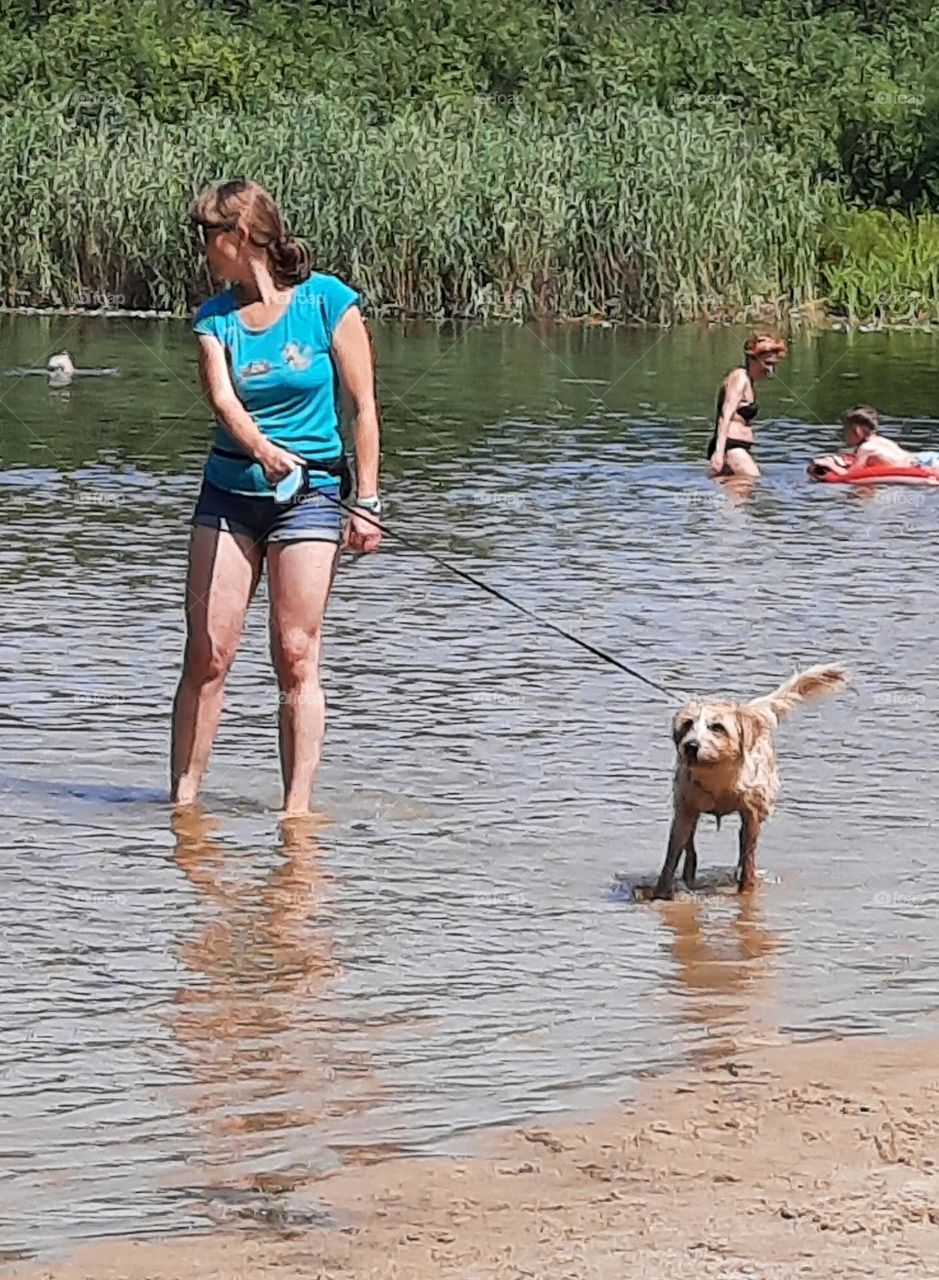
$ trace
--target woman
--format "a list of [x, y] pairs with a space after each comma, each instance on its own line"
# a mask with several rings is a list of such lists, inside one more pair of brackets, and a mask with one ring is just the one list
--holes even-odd
[[712, 473], [719, 476], [759, 477], [759, 469], [751, 455], [754, 439], [751, 425], [758, 412], [754, 386], [756, 382], [774, 375], [776, 365], [787, 353], [785, 341], [775, 335], [760, 333], [750, 336], [744, 346], [744, 364], [730, 371], [721, 384], [718, 397], [715, 428], [708, 446], [707, 455]]
[[[271, 652], [280, 688], [279, 730], [285, 813], [308, 813], [325, 727], [325, 703], [319, 680], [321, 630], [340, 545], [340, 480], [347, 474], [338, 427], [337, 380], [352, 406], [359, 514], [351, 515], [345, 541], [356, 552], [375, 552], [382, 538], [374, 520], [382, 513], [378, 491], [379, 433], [370, 342], [354, 291], [335, 277], [312, 272], [308, 251], [285, 232], [282, 216], [270, 195], [255, 182], [236, 180], [208, 188], [194, 203], [190, 217], [200, 233], [211, 275], [233, 286], [205, 302], [195, 316], [202, 386], [218, 421], [194, 515], [186, 596], [187, 637], [183, 670], [174, 705], [171, 768], [173, 801], [182, 806], [195, 801], [218, 726], [226, 677], [237, 650], [245, 615], [266, 560], [269, 584]], [[303, 478], [299, 493], [287, 501], [275, 486]]]

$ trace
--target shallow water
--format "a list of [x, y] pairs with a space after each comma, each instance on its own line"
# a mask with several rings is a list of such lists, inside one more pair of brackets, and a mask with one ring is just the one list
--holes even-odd
[[[617, 333], [553, 329], [378, 327], [391, 524], [672, 688], [754, 696], [801, 664], [838, 657], [857, 673], [853, 694], [797, 713], [780, 734], [784, 798], [760, 845], [764, 884], [749, 904], [727, 894], [663, 907], [633, 906], [614, 890], [616, 873], [645, 878], [659, 867], [669, 817], [670, 702], [394, 544], [340, 573], [324, 656], [332, 716], [315, 827], [278, 833], [274, 686], [267, 667], [263, 599], [253, 609], [208, 783], [205, 817], [172, 825], [163, 797], [167, 718], [182, 642], [180, 599], [187, 531], [207, 430], [184, 324], [2, 318], [2, 364], [32, 366], [66, 345], [82, 365], [119, 366], [122, 375], [52, 391], [41, 378], [13, 379], [0, 390], [4, 713], [0, 783], [5, 833], [0, 911], [0, 1257], [58, 1246], [84, 1236], [269, 1220], [293, 1185], [333, 1165], [401, 1152], [464, 1150], [482, 1126], [588, 1109], [629, 1092], [637, 1073], [755, 1039], [926, 1029], [939, 1005], [939, 878], [934, 857], [937, 495], [904, 489], [862, 494], [807, 484], [804, 461], [836, 444], [834, 423], [844, 404], [869, 399], [900, 417], [910, 446], [939, 446], [933, 411], [939, 348], [932, 336], [875, 334], [798, 340], [780, 376], [761, 392], [761, 484], [738, 504], [703, 474], [715, 384], [738, 352], [739, 332]], [[704, 868], [733, 862], [736, 824], [701, 835]]]

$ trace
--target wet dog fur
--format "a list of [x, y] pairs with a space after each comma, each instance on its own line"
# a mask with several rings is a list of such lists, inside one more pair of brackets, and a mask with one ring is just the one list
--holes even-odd
[[672, 734], [677, 754], [673, 791], [674, 809], [666, 857], [654, 894], [656, 898], [672, 898], [678, 863], [684, 854], [682, 878], [688, 888], [693, 889], [698, 863], [694, 840], [697, 823], [701, 814], [741, 814], [737, 884], [740, 891], [752, 889], [756, 876], [756, 848], [762, 824], [771, 814], [778, 794], [779, 782], [773, 734], [779, 722], [800, 703], [837, 693], [846, 687], [849, 679], [843, 669], [834, 665], [817, 665], [793, 675], [773, 692], [746, 703], [727, 701], [692, 701], [674, 716]]

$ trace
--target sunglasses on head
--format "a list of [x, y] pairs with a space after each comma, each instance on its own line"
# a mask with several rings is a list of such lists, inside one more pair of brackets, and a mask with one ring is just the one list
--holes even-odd
[[230, 229], [225, 223], [216, 223], [198, 222], [194, 224], [194, 232], [200, 244], [203, 248], [206, 246], [211, 235]]

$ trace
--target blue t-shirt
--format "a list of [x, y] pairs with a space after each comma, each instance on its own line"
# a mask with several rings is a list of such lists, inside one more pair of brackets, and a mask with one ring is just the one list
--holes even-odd
[[[216, 336], [225, 346], [234, 390], [262, 433], [271, 441], [313, 462], [334, 459], [342, 452], [335, 372], [330, 351], [335, 327], [350, 306], [360, 303], [356, 292], [334, 276], [315, 273], [295, 288], [285, 313], [271, 326], [258, 332], [247, 328], [239, 317], [235, 295], [230, 289], [206, 301], [199, 309], [192, 324], [196, 333]], [[228, 491], [256, 496], [269, 496], [273, 491], [260, 468], [229, 435], [220, 423], [216, 423], [213, 447], [205, 465], [206, 480]], [[311, 483], [329, 483], [328, 476], [311, 473]]]

